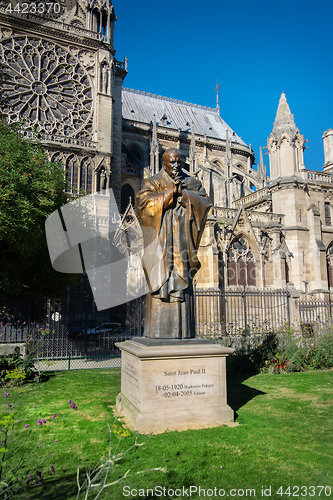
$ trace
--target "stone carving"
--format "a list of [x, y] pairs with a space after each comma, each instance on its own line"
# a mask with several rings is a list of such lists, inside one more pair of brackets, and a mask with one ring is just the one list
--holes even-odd
[[240, 261], [245, 262], [254, 262], [254, 257], [251, 248], [243, 237], [233, 239], [233, 241], [230, 248], [228, 254], [228, 262], [236, 262]]
[[35, 130], [55, 137], [59, 136], [87, 140], [92, 139], [92, 131], [93, 101], [91, 80], [86, 70], [75, 56], [59, 45], [30, 37], [16, 36], [0, 41], [0, 57], [7, 67], [12, 79], [4, 84], [5, 91], [9, 98], [8, 111], [8, 117], [10, 122], [27, 120], [25, 127], [28, 130]]
[[12, 32], [12, 30], [10, 29], [5, 28], [1, 28], [0, 31], [0, 38], [5, 38], [11, 36]]
[[105, 169], [103, 166], [100, 171], [99, 188], [100, 192], [101, 191], [106, 189], [106, 174]]
[[197, 252], [211, 202], [200, 182], [196, 179], [186, 174], [182, 169], [183, 162], [180, 152], [175, 149], [168, 149], [162, 157], [163, 169], [152, 177], [143, 181], [141, 189], [137, 196], [138, 210], [144, 237], [144, 268], [150, 291], [147, 295], [145, 330], [145, 336], [152, 338], [190, 338], [195, 336], [193, 289], [192, 283], [194, 275], [200, 267]]
[[106, 64], [105, 63], [101, 65], [101, 92], [105, 94], [108, 92], [108, 68]]
[[78, 56], [81, 63], [86, 69], [89, 73], [89, 74], [93, 76], [94, 75], [95, 61], [94, 53], [87, 51], [81, 51]]

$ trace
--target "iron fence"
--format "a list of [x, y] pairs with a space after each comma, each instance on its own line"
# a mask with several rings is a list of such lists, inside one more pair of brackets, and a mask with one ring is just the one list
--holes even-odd
[[[15, 348], [21, 347], [33, 354], [38, 370], [50, 370], [107, 367], [120, 366], [120, 352], [115, 343], [142, 335], [144, 330], [145, 296], [118, 307], [103, 311], [97, 311], [90, 288], [83, 279], [76, 289], [66, 293], [61, 301], [52, 301], [43, 299], [33, 300], [28, 297], [8, 300], [1, 299], [2, 310], [0, 320], [0, 355], [4, 345], [10, 344]], [[255, 290], [245, 287], [236, 290], [208, 289], [195, 289], [196, 336], [200, 337], [221, 338], [224, 343], [235, 347], [244, 340], [256, 342], [262, 333], [276, 329], [290, 322], [290, 293], [286, 290]], [[333, 311], [331, 301], [312, 301], [298, 301], [298, 311], [301, 325], [308, 329], [312, 329], [314, 324], [331, 323]]]
[[270, 330], [279, 327], [288, 322], [290, 317], [289, 310], [289, 292], [286, 290], [268, 291], [246, 289], [245, 287], [241, 290], [195, 289], [196, 319], [197, 336], [203, 337], [223, 337], [228, 335], [245, 334], [249, 334], [261, 329]]
[[120, 366], [120, 351], [114, 344], [143, 334], [145, 303], [144, 297], [111, 309], [101, 311], [97, 310], [88, 281], [83, 277], [78, 285], [74, 290], [68, 291], [60, 301], [53, 301], [41, 298], [24, 297], [7, 299], [1, 297], [0, 338], [0, 356], [4, 345], [12, 344], [13, 349], [21, 349], [22, 353], [31, 353], [36, 363], [36, 367], [41, 370], [48, 370], [108, 367]]
[[306, 300], [308, 301], [301, 300], [298, 305], [299, 311], [299, 315], [301, 322], [309, 328], [313, 328], [315, 324], [317, 325], [332, 324], [332, 315], [333, 309], [331, 300], [325, 300], [327, 301], [319, 300]]

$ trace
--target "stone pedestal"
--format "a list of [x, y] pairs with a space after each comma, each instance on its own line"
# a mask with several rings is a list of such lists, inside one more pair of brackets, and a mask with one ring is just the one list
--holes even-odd
[[120, 413], [125, 416], [135, 429], [141, 433], [159, 433], [169, 430], [181, 430], [205, 428], [218, 426], [222, 424], [234, 421], [234, 412], [227, 404], [226, 369], [226, 356], [234, 350], [201, 339], [183, 340], [162, 340], [141, 338], [134, 341], [127, 341], [116, 344], [122, 352], [121, 392], [117, 398], [117, 408]]

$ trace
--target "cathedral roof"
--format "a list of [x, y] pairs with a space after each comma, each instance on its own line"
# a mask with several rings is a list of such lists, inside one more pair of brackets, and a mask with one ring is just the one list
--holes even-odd
[[186, 132], [190, 132], [193, 121], [195, 134], [202, 135], [206, 134], [208, 137], [226, 140], [226, 130], [228, 130], [230, 141], [240, 144], [245, 145], [241, 138], [233, 131], [219, 115], [217, 109], [203, 106], [165, 97], [127, 88], [122, 88], [122, 113], [124, 119], [150, 124], [153, 120], [153, 116], [155, 113], [157, 125]]

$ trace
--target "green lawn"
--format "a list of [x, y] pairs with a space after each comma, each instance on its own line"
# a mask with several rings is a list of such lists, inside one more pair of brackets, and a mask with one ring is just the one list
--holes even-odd
[[[167, 466], [167, 473], [154, 472], [132, 478], [103, 494], [100, 498], [116, 499], [135, 498], [179, 498], [223, 498], [217, 494], [222, 488], [230, 498], [254, 498], [265, 498], [271, 489], [270, 499], [303, 498], [333, 498], [333, 371], [294, 373], [287, 375], [259, 375], [243, 380], [231, 376], [228, 382], [229, 405], [236, 411], [237, 426], [179, 432], [169, 432], [159, 435], [139, 438], [145, 445], [134, 450], [115, 468], [114, 477], [118, 477], [134, 464], [133, 471]], [[38, 460], [46, 459], [36, 467], [43, 471], [45, 481], [41, 487], [28, 485], [23, 492], [15, 495], [15, 499], [71, 500], [76, 498], [76, 468], [93, 466], [102, 456], [106, 457], [109, 437], [107, 422], [111, 422], [116, 396], [120, 390], [120, 369], [107, 370], [78, 370], [52, 374], [46, 382], [34, 386], [18, 406], [18, 417], [23, 420], [19, 425], [18, 442], [24, 443], [23, 436], [30, 431], [23, 426], [28, 423], [32, 429], [37, 419], [46, 419], [47, 423], [38, 428], [38, 437], [28, 447], [34, 451], [28, 462], [34, 469]], [[127, 448], [134, 442], [135, 434], [122, 439], [122, 447]], [[78, 406], [78, 411], [68, 409], [68, 399], [73, 399]], [[55, 465], [55, 475], [49, 475], [49, 465]], [[200, 497], [193, 487], [202, 488]], [[53, 413], [57, 413], [57, 418], [51, 419]], [[262, 494], [262, 486], [266, 491], [266, 496]], [[158, 486], [162, 488], [148, 491]], [[325, 490], [319, 486], [330, 487]]]

